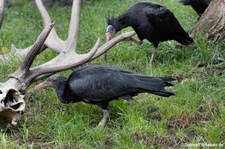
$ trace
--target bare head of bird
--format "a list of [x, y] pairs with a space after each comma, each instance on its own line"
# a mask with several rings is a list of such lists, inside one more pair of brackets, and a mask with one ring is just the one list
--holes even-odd
[[46, 80], [40, 83], [34, 87], [31, 91], [39, 90], [39, 89], [49, 86], [53, 87], [56, 85], [54, 85], [58, 77], [61, 77], [57, 75], [53, 75], [51, 76]]
[[106, 34], [106, 41], [107, 41], [111, 40], [114, 36], [116, 32], [115, 28], [113, 27], [115, 26], [109, 25], [108, 25], [106, 29], [105, 36]]

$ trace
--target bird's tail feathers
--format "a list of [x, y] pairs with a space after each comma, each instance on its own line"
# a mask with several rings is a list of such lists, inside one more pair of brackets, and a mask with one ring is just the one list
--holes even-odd
[[166, 76], [168, 77], [160, 77], [161, 80], [162, 78], [162, 80], [166, 85], [167, 86], [172, 86], [174, 85], [170, 82], [177, 80], [176, 79], [170, 76]]
[[169, 86], [173, 86], [173, 84], [171, 82], [175, 80], [174, 78], [170, 77], [159, 77], [161, 78], [156, 77], [140, 76], [136, 76], [138, 80], [138, 82], [136, 82], [135, 86], [141, 90], [141, 91], [145, 92], [149, 92], [153, 94], [155, 94], [161, 96], [168, 97], [174, 95], [175, 95], [175, 93], [171, 91], [165, 90], [164, 87]]
[[153, 92], [153, 94], [165, 97], [169, 97], [173, 95], [175, 95], [175, 93], [171, 91], [163, 89], [162, 90], [155, 92]]

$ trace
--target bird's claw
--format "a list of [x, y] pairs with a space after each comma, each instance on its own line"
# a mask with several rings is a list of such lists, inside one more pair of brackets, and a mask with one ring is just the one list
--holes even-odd
[[99, 122], [99, 123], [96, 127], [95, 129], [103, 129], [106, 125], [106, 121], [103, 121]]
[[103, 110], [103, 118], [102, 119], [97, 126], [96, 129], [104, 128], [106, 126], [107, 120], [109, 117], [109, 111], [107, 110]]

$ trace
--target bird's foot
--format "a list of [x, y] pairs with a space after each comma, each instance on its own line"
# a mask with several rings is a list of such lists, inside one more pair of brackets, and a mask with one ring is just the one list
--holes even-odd
[[106, 125], [106, 121], [100, 121], [98, 125], [97, 124], [96, 129], [103, 129]]
[[102, 119], [97, 126], [96, 129], [100, 129], [105, 127], [107, 122], [107, 120], [109, 117], [109, 111], [107, 110], [103, 110], [103, 118]]

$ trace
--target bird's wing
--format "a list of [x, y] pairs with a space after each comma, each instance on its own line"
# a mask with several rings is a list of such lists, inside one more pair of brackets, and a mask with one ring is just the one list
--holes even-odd
[[[172, 13], [166, 8], [162, 6], [160, 7], [148, 8], [148, 11], [146, 11], [146, 15], [150, 22], [154, 25], [154, 24], [158, 25], [160, 23], [164, 23], [166, 20], [167, 22], [170, 21], [171, 17], [171, 15]], [[156, 22], [158, 23], [153, 23]]]
[[86, 100], [97, 101], [108, 100], [122, 96], [128, 94], [126, 93], [132, 92], [130, 87], [126, 84], [128, 84], [126, 77], [127, 74], [131, 74], [133, 73], [119, 68], [114, 67], [100, 66], [93, 66], [82, 70], [84, 71], [75, 71], [74, 74], [68, 79], [68, 83], [65, 87], [69, 90], [66, 92], [69, 92], [73, 94], [73, 95]]
[[169, 96], [174, 94], [163, 89], [167, 84], [160, 78], [152, 77], [136, 74], [135, 73], [118, 68], [114, 67], [100, 66], [90, 66], [87, 68], [83, 69], [83, 71], [75, 71], [68, 79], [65, 92], [82, 100], [92, 102], [97, 102], [108, 101], [119, 98], [119, 97], [123, 98], [128, 99], [138, 93], [147, 92], [155, 94], [162, 96]]
[[193, 42], [192, 40], [186, 32], [182, 27], [177, 19], [171, 11], [166, 8], [162, 6], [157, 9], [155, 9], [152, 11], [150, 11], [146, 12], [148, 17], [149, 21], [157, 33], [159, 37], [163, 40], [173, 39], [181, 43], [182, 44], [187, 44]]

